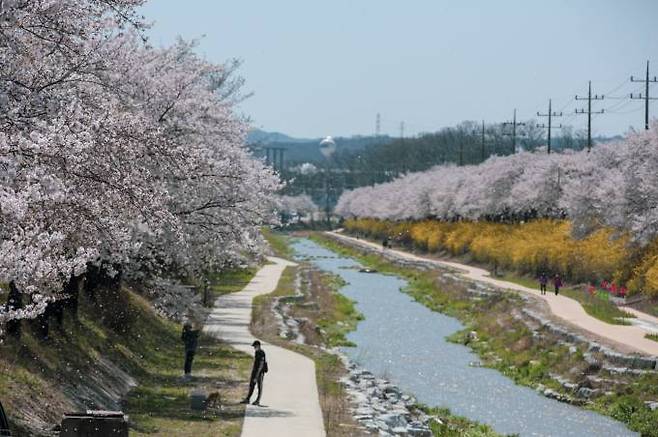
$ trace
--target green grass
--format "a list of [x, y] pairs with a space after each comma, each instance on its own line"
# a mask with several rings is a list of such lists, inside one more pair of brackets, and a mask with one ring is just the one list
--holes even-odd
[[364, 319], [363, 315], [357, 311], [354, 301], [339, 293], [338, 290], [346, 284], [340, 277], [326, 274], [322, 278], [326, 287], [331, 293], [334, 301], [331, 309], [328, 313], [323, 311], [321, 318], [316, 322], [323, 330], [323, 337], [325, 345], [329, 347], [349, 346], [354, 346], [353, 343], [347, 340], [346, 335], [356, 329], [358, 323]]
[[[568, 287], [560, 289], [561, 294], [578, 301], [589, 315], [607, 323], [618, 325], [631, 325], [628, 321], [619, 318], [632, 318], [636, 316], [623, 310], [613, 303], [602, 299], [596, 296], [592, 296], [584, 291]], [[530, 288], [537, 289], [538, 285], [537, 281], [530, 278], [509, 273], [500, 278], [503, 280], [521, 285]], [[547, 294], [551, 294], [550, 286]]]
[[261, 228], [261, 232], [266, 240], [269, 244], [276, 256], [284, 258], [291, 258], [294, 253], [291, 247], [288, 245], [286, 236], [280, 233], [273, 231], [269, 228], [265, 227]]
[[251, 280], [255, 275], [258, 269], [254, 267], [249, 267], [245, 268], [239, 268], [227, 270], [214, 274], [209, 277], [210, 283], [210, 288], [214, 296], [217, 297], [222, 295], [239, 291], [243, 289]]
[[[188, 384], [181, 381], [181, 351], [173, 351], [169, 347], [170, 357], [149, 365], [149, 376], [140, 380], [140, 386], [131, 392], [126, 405], [126, 410], [133, 422], [131, 435], [138, 436], [156, 435], [197, 436], [236, 436], [240, 434], [244, 408], [238, 405], [239, 398], [244, 394], [218, 382], [224, 380], [245, 381], [251, 361], [249, 357], [230, 348], [209, 337], [202, 336], [193, 368], [194, 379]], [[190, 410], [189, 391], [200, 387], [209, 393], [216, 391], [220, 393], [221, 402], [225, 405], [222, 410], [214, 409], [201, 412]], [[168, 341], [176, 340], [171, 336]], [[174, 333], [178, 338], [178, 329]]]
[[430, 421], [430, 428], [434, 436], [441, 437], [497, 437], [501, 435], [496, 433], [490, 426], [476, 422], [464, 417], [453, 415], [449, 409], [443, 408], [430, 407], [417, 403], [416, 407], [432, 417], [440, 420], [441, 424], [436, 420]]
[[658, 342], [658, 334], [645, 334], [645, 338]]

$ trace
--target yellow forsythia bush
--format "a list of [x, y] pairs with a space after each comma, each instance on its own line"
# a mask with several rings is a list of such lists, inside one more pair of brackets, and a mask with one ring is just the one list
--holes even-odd
[[[620, 271], [625, 268], [629, 258], [628, 237], [615, 235], [611, 229], [601, 229], [582, 240], [571, 238], [571, 225], [569, 221], [545, 219], [513, 224], [465, 221], [455, 222], [444, 222], [436, 220], [425, 220], [414, 222], [392, 222], [369, 219], [352, 219], [346, 221], [345, 228], [351, 232], [379, 239], [388, 237], [422, 250], [432, 252], [446, 252], [455, 256], [467, 254], [477, 261], [534, 275], [543, 270], [550, 274], [559, 273], [574, 282], [592, 282], [609, 281], [624, 276]], [[653, 264], [653, 271], [647, 264], [642, 273], [643, 283], [658, 291], [658, 260]]]
[[658, 298], [658, 240], [656, 240], [644, 249], [642, 254], [638, 256], [639, 260], [633, 268], [631, 278], [627, 286], [632, 293], [642, 292]]

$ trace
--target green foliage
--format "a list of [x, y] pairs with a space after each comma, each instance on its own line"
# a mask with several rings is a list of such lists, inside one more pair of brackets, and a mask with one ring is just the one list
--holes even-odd
[[270, 228], [264, 227], [260, 231], [272, 249], [275, 255], [279, 257], [286, 258], [291, 258], [293, 255], [293, 251], [290, 247], [287, 242], [288, 238], [286, 235], [272, 231]]
[[215, 274], [209, 275], [210, 285], [211, 290], [214, 296], [218, 297], [222, 295], [239, 291], [243, 289], [251, 280], [257, 272], [257, 268], [253, 267], [249, 267], [245, 268], [238, 268], [226, 270]]
[[430, 407], [418, 403], [415, 407], [424, 412], [433, 418], [430, 422], [430, 428], [434, 436], [439, 437], [498, 437], [500, 435], [487, 425], [476, 422], [464, 417], [453, 415], [450, 410], [446, 408]]
[[644, 336], [648, 339], [658, 342], [658, 334], [647, 334]]
[[323, 338], [327, 346], [332, 347], [346, 346], [348, 347], [355, 345], [346, 339], [346, 335], [350, 332], [354, 331], [359, 321], [364, 320], [364, 316], [358, 312], [355, 306], [355, 302], [338, 292], [339, 288], [345, 285], [341, 278], [337, 276], [325, 274], [323, 277], [325, 284], [332, 294], [334, 300], [334, 304], [331, 312], [322, 316], [318, 321], [318, 325], [323, 329]]

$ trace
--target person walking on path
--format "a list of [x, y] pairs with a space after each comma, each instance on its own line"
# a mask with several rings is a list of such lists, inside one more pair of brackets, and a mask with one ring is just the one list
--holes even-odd
[[199, 330], [194, 330], [192, 323], [188, 321], [184, 323], [181, 339], [184, 342], [185, 348], [184, 379], [188, 381], [191, 377], [191, 373], [192, 365], [198, 344]]
[[258, 394], [256, 399], [252, 405], [260, 406], [260, 400], [262, 396], [264, 374], [267, 373], [268, 369], [265, 352], [261, 348], [261, 342], [257, 340], [252, 343], [252, 345], [255, 351], [255, 356], [250, 379], [249, 392], [245, 399], [242, 400], [241, 403], [248, 404], [257, 384], [258, 387]]
[[562, 280], [559, 274], [556, 274], [553, 280], [554, 285], [555, 289], [555, 295], [557, 296], [559, 293], [559, 291], [562, 286], [563, 285]]
[[541, 295], [545, 295], [546, 293], [547, 288], [548, 278], [547, 274], [544, 272], [542, 272], [539, 278], [540, 288]]

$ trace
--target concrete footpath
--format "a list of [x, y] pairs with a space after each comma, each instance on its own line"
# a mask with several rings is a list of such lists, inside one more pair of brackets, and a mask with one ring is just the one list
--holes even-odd
[[[509, 282], [493, 278], [487, 270], [459, 263], [439, 260], [415, 255], [407, 252], [394, 249], [386, 249], [387, 252], [392, 253], [401, 258], [416, 261], [430, 262], [440, 267], [455, 269], [465, 278], [490, 284], [503, 289], [509, 289], [533, 295], [546, 301], [552, 313], [557, 317], [567, 322], [615, 344], [621, 344], [635, 352], [658, 357], [658, 342], [645, 338], [648, 330], [640, 326], [613, 325], [606, 323], [587, 314], [579, 302], [575, 300], [562, 295], [555, 296], [554, 294], [541, 295], [538, 289], [533, 289]], [[367, 247], [383, 250], [380, 245], [366, 240], [359, 239], [336, 232], [328, 232], [334, 237]], [[632, 311], [635, 315], [650, 324], [658, 320], [653, 317], [637, 311]]]
[[[305, 437], [326, 436], [316, 382], [315, 364], [312, 360], [294, 352], [272, 345], [260, 340], [268, 362], [269, 372], [265, 375], [261, 407], [249, 405], [246, 410], [242, 433], [242, 437]], [[255, 339], [249, 331], [252, 309], [252, 301], [254, 297], [274, 291], [285, 268], [294, 264], [283, 259], [271, 257], [267, 259], [273, 264], [268, 264], [261, 268], [250, 282], [242, 291], [225, 295], [218, 298], [205, 326], [204, 331], [226, 342], [237, 349], [253, 356], [251, 344]], [[246, 383], [244, 388], [246, 396], [248, 387]]]

